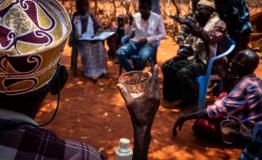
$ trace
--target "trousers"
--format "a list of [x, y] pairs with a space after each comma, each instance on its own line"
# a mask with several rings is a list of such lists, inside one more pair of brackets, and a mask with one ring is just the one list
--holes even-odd
[[205, 65], [202, 61], [194, 59], [192, 60], [184, 59], [182, 60], [170, 60], [163, 64], [161, 68], [164, 76], [163, 85], [163, 92], [164, 100], [170, 101], [174, 101], [183, 98], [195, 98], [197, 95], [198, 87], [195, 81], [195, 78], [200, 75], [204, 74], [206, 69]]
[[[134, 70], [143, 70], [146, 65], [146, 61], [150, 58], [152, 58], [153, 54], [155, 54], [156, 48], [157, 47], [151, 44], [146, 44], [142, 46], [135, 42], [129, 42], [121, 47], [117, 50], [116, 54], [119, 60], [119, 61], [127, 72]], [[132, 68], [132, 66], [128, 60], [130, 59], [134, 62], [134, 66]]]

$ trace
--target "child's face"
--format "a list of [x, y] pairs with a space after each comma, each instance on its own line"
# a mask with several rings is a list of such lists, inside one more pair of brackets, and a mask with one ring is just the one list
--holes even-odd
[[118, 27], [124, 27], [124, 20], [120, 19], [119, 21], [118, 19]]

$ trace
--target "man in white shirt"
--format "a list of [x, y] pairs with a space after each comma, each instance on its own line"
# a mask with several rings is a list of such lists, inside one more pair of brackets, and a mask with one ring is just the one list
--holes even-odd
[[[117, 57], [119, 58], [119, 62], [122, 64], [126, 71], [139, 70], [143, 70], [145, 66], [148, 59], [148, 58], [152, 57], [156, 50], [157, 45], [159, 45], [159, 41], [165, 37], [166, 33], [164, 25], [161, 16], [153, 12], [151, 12], [151, 1], [144, 0], [140, 0], [139, 3], [139, 12], [133, 15], [133, 23], [131, 29], [134, 33], [134, 37], [130, 39], [129, 43], [128, 43], [117, 50]], [[130, 58], [135, 62], [134, 69], [128, 61], [128, 58]]]

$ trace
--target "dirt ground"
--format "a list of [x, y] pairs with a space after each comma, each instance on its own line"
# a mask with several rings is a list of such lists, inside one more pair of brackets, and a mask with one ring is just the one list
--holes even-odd
[[[100, 79], [95, 83], [85, 78], [80, 74], [74, 77], [70, 71], [69, 79], [61, 94], [60, 109], [54, 121], [46, 127], [56, 132], [62, 138], [74, 139], [94, 145], [98, 148], [103, 147], [108, 151], [109, 156], [109, 160], [114, 160], [114, 149], [118, 146], [118, 142], [121, 137], [125, 137], [131, 139], [131, 146], [133, 143], [133, 136], [131, 122], [123, 100], [120, 95], [115, 86], [118, 80], [118, 65], [109, 60], [108, 63], [108, 70], [111, 78], [106, 79]], [[152, 131], [152, 139], [149, 152], [149, 159], [152, 160], [191, 160], [195, 159], [199, 160], [220, 159], [237, 159], [241, 153], [241, 149], [233, 149], [228, 146], [215, 145], [206, 141], [203, 141], [193, 136], [191, 128], [192, 121], [185, 123], [184, 127], [177, 137], [173, 138], [171, 132], [173, 124], [178, 117], [180, 115], [190, 111], [189, 109], [182, 110], [180, 109], [167, 109], [161, 100], [161, 105], [155, 119]], [[158, 63], [161, 64], [176, 53], [177, 46], [171, 38], [167, 38], [161, 42], [158, 52]], [[52, 114], [56, 106], [56, 97], [48, 96], [40, 112], [37, 117], [37, 121], [41, 123], [47, 120]], [[70, 54], [71, 50], [67, 45], [60, 61], [70, 69]], [[256, 73], [262, 78], [262, 61]], [[78, 69], [81, 70], [81, 64], [79, 59]], [[160, 73], [160, 83], [162, 80], [162, 73]]]

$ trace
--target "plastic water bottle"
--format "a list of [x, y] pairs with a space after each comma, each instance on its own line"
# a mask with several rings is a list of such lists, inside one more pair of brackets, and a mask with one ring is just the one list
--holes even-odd
[[116, 160], [132, 160], [133, 151], [132, 150], [130, 146], [129, 147], [130, 143], [130, 140], [126, 138], [121, 138], [119, 142], [119, 147], [116, 149], [115, 154]]

